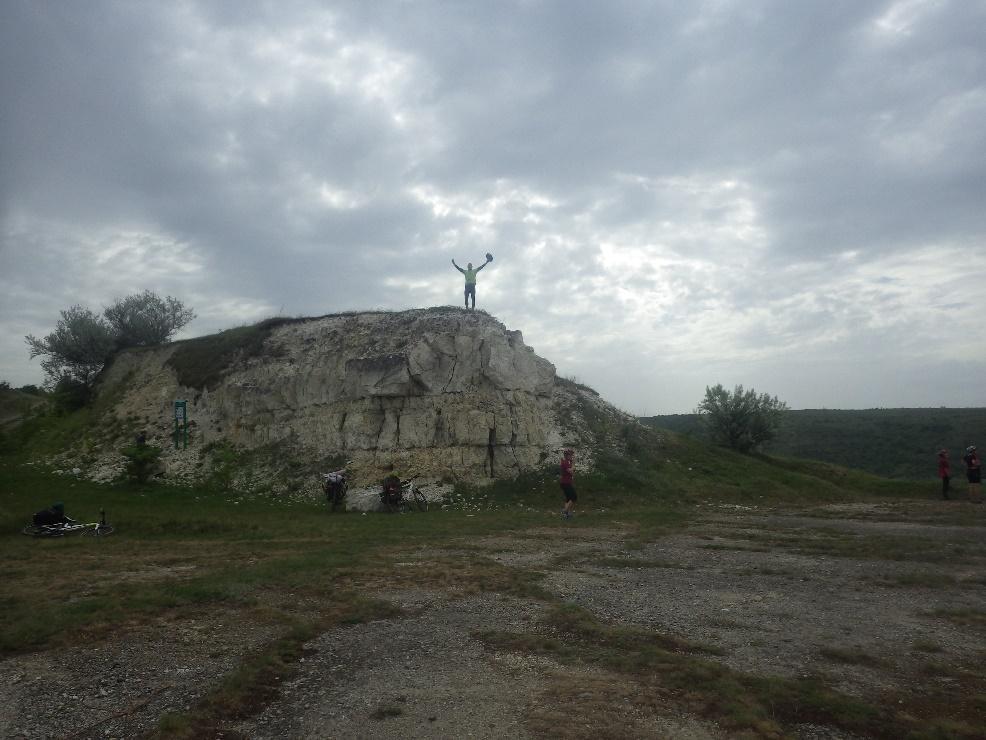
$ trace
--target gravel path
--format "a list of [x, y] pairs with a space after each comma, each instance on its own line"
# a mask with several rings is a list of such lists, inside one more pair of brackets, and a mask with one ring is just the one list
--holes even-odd
[[[697, 525], [632, 550], [624, 530], [569, 526], [561, 520], [540, 530], [469, 541], [468, 557], [479, 554], [506, 566], [543, 573], [542, 585], [558, 600], [580, 605], [605, 622], [646, 628], [721, 648], [715, 659], [737, 670], [761, 675], [825, 677], [834, 688], [872, 700], [888, 692], [935, 688], [957, 692], [963, 687], [949, 675], [921, 676], [927, 661], [959, 666], [984, 659], [982, 628], [942, 617], [944, 613], [986, 613], [986, 560], [981, 552], [986, 518], [971, 508], [967, 525], [934, 521], [935, 507], [915, 502], [916, 521], [882, 520], [872, 506], [821, 516], [711, 508]], [[258, 715], [227, 724], [227, 734], [253, 738], [407, 738], [664, 737], [691, 740], [727, 737], [714, 723], [687, 714], [672, 703], [656, 704], [629, 677], [612, 675], [591, 664], [561, 665], [544, 658], [494, 650], [474, 637], [479, 629], [534, 633], [547, 605], [541, 601], [497, 594], [421, 588], [373, 593], [402, 607], [402, 617], [334, 629], [307, 643], [299, 671]], [[162, 713], [188, 706], [236, 664], [239, 657], [277, 636], [273, 629], [241, 619], [229, 630], [234, 614], [143, 627], [94, 646], [13, 658], [0, 662], [0, 737], [63, 737], [91, 725], [77, 737], [133, 737], [147, 731]], [[797, 736], [816, 740], [851, 737], [828, 727], [801, 726]], [[415, 550], [398, 556], [408, 563], [437, 556]]]

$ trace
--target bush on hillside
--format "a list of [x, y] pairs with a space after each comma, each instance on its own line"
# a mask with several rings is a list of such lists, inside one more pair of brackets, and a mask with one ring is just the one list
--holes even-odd
[[65, 415], [82, 408], [88, 403], [91, 393], [90, 387], [84, 383], [67, 375], [60, 378], [55, 385], [51, 397], [54, 410], [58, 415]]
[[135, 444], [121, 450], [121, 454], [127, 458], [126, 472], [128, 477], [139, 483], [143, 483], [147, 481], [156, 469], [159, 463], [162, 449], [156, 446]]
[[783, 412], [787, 410], [787, 405], [766, 393], [758, 395], [754, 389], [744, 390], [742, 385], [737, 385], [732, 393], [720, 384], [713, 387], [706, 387], [705, 397], [697, 409], [704, 425], [714, 442], [741, 452], [749, 452], [760, 448], [775, 437]]

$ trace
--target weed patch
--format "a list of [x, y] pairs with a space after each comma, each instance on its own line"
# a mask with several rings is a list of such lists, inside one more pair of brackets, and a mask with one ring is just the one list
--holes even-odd
[[[754, 676], [735, 671], [701, 656], [709, 651], [702, 646], [640, 630], [606, 626], [578, 607], [560, 606], [551, 610], [536, 635], [488, 631], [477, 633], [477, 637], [493, 648], [543, 655], [565, 663], [592, 662], [617, 673], [630, 676], [646, 690], [674, 700], [691, 711], [715, 720], [731, 733], [762, 737], [786, 737], [794, 725], [805, 723], [828, 725], [868, 736], [890, 738], [913, 737], [943, 721], [934, 715], [926, 722], [889, 708], [850, 697], [828, 688], [820, 678], [810, 677], [796, 679]], [[977, 732], [973, 724], [966, 728]], [[974, 737], [969, 733], [957, 737]]]

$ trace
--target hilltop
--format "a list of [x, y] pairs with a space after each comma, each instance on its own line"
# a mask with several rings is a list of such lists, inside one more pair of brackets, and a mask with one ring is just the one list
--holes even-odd
[[[602, 429], [641, 425], [607, 403], [589, 388], [558, 378], [553, 365], [526, 345], [520, 331], [511, 330], [484, 312], [442, 307], [395, 312], [345, 313], [314, 318], [274, 319], [204, 337], [120, 352], [104, 370], [98, 382], [92, 420], [54, 463], [96, 481], [114, 480], [124, 469], [119, 450], [145, 431], [148, 443], [164, 448], [160, 478], [188, 484], [203, 481], [225, 466], [238, 489], [277, 492], [314, 490], [317, 472], [348, 464], [358, 484], [377, 481], [392, 469], [437, 482], [482, 484], [534, 471], [555, 463], [563, 446], [577, 447], [583, 467], [590, 468], [600, 452], [622, 442]], [[189, 447], [173, 445], [175, 399], [186, 400], [191, 432]]]

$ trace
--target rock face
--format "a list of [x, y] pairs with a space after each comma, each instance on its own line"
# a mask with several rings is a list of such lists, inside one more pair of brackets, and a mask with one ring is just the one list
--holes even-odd
[[[448, 307], [391, 313], [379, 312], [339, 315], [307, 320], [288, 320], [269, 329], [259, 353], [233, 352], [210, 387], [183, 385], [183, 343], [122, 353], [103, 374], [100, 393], [113, 400], [114, 415], [127, 430], [146, 429], [152, 442], [169, 450], [166, 461], [169, 477], [193, 476], [198, 456], [213, 443], [228, 443], [242, 450], [277, 450], [278, 462], [296, 461], [300, 465], [347, 459], [357, 479], [376, 480], [391, 467], [426, 478], [475, 482], [507, 477], [545, 465], [569, 439], [557, 419], [557, 385], [554, 366], [525, 345], [520, 331], [510, 331], [487, 314]], [[189, 449], [174, 453], [170, 438], [174, 399], [187, 399], [194, 440]]]

